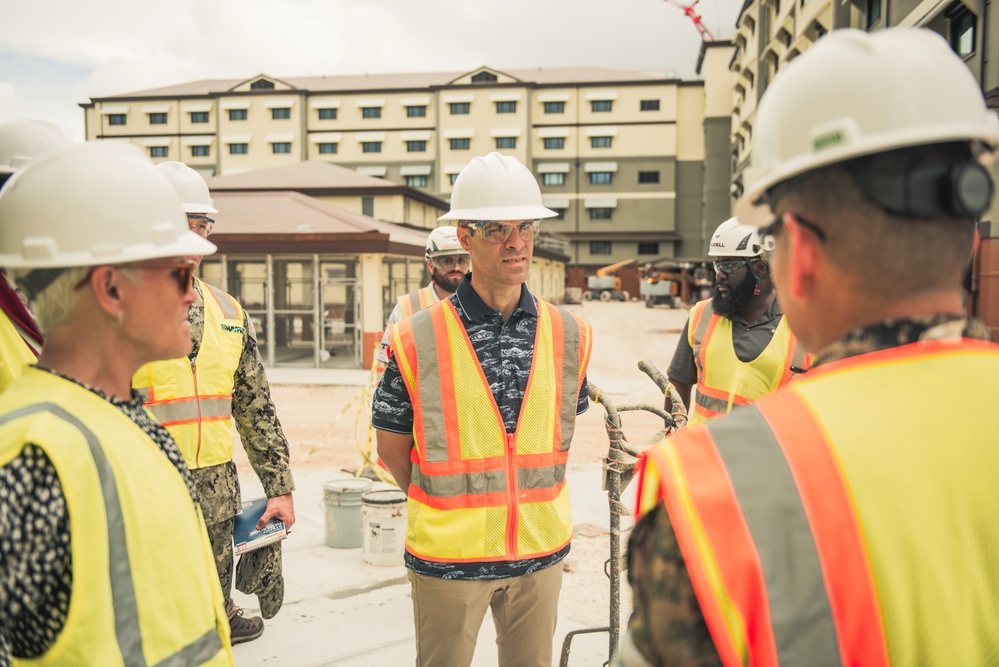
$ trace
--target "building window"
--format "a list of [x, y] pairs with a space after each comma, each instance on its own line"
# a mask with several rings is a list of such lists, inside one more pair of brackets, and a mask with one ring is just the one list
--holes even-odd
[[640, 100], [640, 111], [660, 111], [660, 100]]
[[291, 154], [291, 142], [273, 142], [272, 145], [272, 154]]
[[470, 150], [470, 139], [466, 138], [461, 139], [449, 139], [450, 150]]
[[498, 79], [497, 75], [489, 72], [480, 72], [472, 76], [471, 81], [474, 83], [487, 83], [496, 82]]
[[881, 4], [882, 0], [867, 0], [866, 5], [866, 28], [870, 29], [876, 25], [881, 18]]
[[274, 89], [275, 87], [274, 83], [268, 80], [263, 79], [252, 82], [249, 89], [253, 90]]
[[591, 103], [591, 112], [596, 113], [611, 112], [612, 110], [613, 100], [592, 100]]
[[168, 157], [168, 147], [164, 146], [154, 146], [149, 149], [150, 153], [150, 157], [155, 158], [164, 158]]
[[425, 188], [428, 184], [428, 175], [407, 175], [405, 178], [407, 187], [420, 188]]
[[149, 124], [154, 125], [167, 124], [167, 113], [150, 113], [149, 116]]
[[366, 119], [376, 119], [381, 118], [381, 107], [362, 107], [362, 117]]
[[543, 138], [543, 148], [547, 150], [557, 150], [564, 149], [565, 139], [560, 137], [556, 138]]
[[335, 108], [319, 108], [318, 111], [318, 120], [333, 120], [337, 119], [337, 113], [339, 111]]
[[247, 120], [247, 109], [230, 109], [228, 112], [228, 117], [230, 121], [243, 121]]
[[125, 114], [108, 114], [108, 124], [112, 126], [119, 125], [126, 125], [127, 115]]
[[407, 152], [425, 152], [427, 141], [406, 141]]
[[192, 157], [210, 157], [210, 146], [196, 146], [191, 146], [191, 153]]
[[516, 113], [517, 102], [513, 101], [508, 101], [504, 102], [496, 102], [496, 114], [507, 114]]
[[965, 58], [975, 52], [976, 26], [976, 15], [959, 5], [960, 9], [950, 17], [950, 44], [952, 48], [960, 57]]
[[548, 186], [564, 186], [566, 177], [565, 173], [544, 173], [542, 176], [543, 185]]
[[276, 120], [291, 119], [291, 108], [272, 108], [271, 110], [272, 120]]
[[318, 143], [318, 152], [321, 154], [336, 154], [338, 151], [338, 143], [328, 142]]
[[588, 208], [589, 216], [590, 220], [608, 220], [612, 219], [613, 212], [613, 208], [607, 207], [595, 207], [593, 208]]
[[611, 241], [590, 241], [590, 255], [607, 255], [611, 254]]
[[612, 172], [591, 172], [589, 175], [589, 180], [590, 184], [612, 184]]
[[591, 144], [591, 148], [610, 148], [612, 144], [612, 137], [608, 136], [595, 136], [590, 139]]
[[654, 183], [660, 183], [660, 171], [638, 171], [638, 183], [645, 183], [649, 184]]
[[407, 117], [425, 117], [427, 107], [423, 105], [419, 106], [407, 106], [406, 109]]
[[496, 149], [516, 149], [516, 137], [496, 137]]
[[248, 153], [248, 143], [233, 143], [229, 145], [229, 155], [244, 155]]
[[457, 179], [458, 175], [457, 173], [453, 173], [449, 175], [449, 181], [451, 185], [454, 185]]
[[565, 102], [544, 102], [544, 114], [560, 114], [564, 113], [565, 107]]
[[382, 144], [379, 142], [362, 142], [362, 153], [380, 153]]
[[556, 213], [556, 215], [554, 218], [550, 218], [550, 220], [565, 220], [566, 210], [565, 208], [559, 208], [547, 207]]
[[370, 196], [365, 196], [361, 198], [361, 210], [362, 214], [370, 217], [374, 217], [374, 198]]
[[655, 242], [638, 242], [638, 255], [659, 255], [659, 243]]
[[209, 112], [190, 112], [190, 121], [192, 124], [209, 123]]
[[451, 103], [449, 105], [450, 115], [468, 115], [470, 112], [470, 103]]

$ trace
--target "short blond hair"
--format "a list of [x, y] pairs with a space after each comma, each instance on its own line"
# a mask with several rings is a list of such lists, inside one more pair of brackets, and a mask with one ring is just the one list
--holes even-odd
[[[74, 267], [65, 269], [53, 282], [43, 289], [41, 293], [32, 299], [29, 305], [41, 332], [46, 335], [55, 328], [65, 323], [76, 309], [80, 297], [79, 292], [76, 288], [80, 281], [85, 279], [92, 267]], [[20, 279], [31, 273], [32, 269], [12, 269], [8, 272], [15, 283]]]

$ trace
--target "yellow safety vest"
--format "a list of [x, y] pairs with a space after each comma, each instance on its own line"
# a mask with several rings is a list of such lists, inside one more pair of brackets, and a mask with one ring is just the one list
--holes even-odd
[[429, 285], [406, 295], [399, 299], [398, 303], [403, 320], [410, 317], [415, 313], [428, 307], [438, 301], [433, 285]]
[[198, 354], [193, 362], [186, 357], [165, 361], [152, 362], [141, 367], [133, 377], [133, 387], [140, 392], [147, 407], [175, 439], [188, 467], [194, 469], [222, 464], [232, 460], [234, 439], [232, 416], [232, 396], [235, 373], [242, 353], [244, 336], [243, 310], [234, 298], [222, 291], [199, 280], [204, 303], [205, 316], [204, 331]]
[[56, 468], [67, 504], [72, 551], [72, 595], [66, 623], [52, 647], [37, 660], [14, 660], [15, 665], [61, 666], [190, 665], [232, 665], [229, 627], [205, 525], [180, 474], [154, 442], [118, 408], [75, 383], [39, 369], [29, 368], [0, 399], [0, 466], [9, 463], [30, 442], [42, 448]]
[[697, 303], [691, 310], [688, 328], [688, 342], [692, 349], [698, 372], [696, 394], [687, 426], [691, 426], [731, 411], [733, 405], [744, 405], [787, 383], [793, 375], [791, 367], [807, 370], [812, 358], [800, 348], [784, 317], [782, 317], [770, 342], [754, 360], [745, 363], [737, 357], [732, 340], [732, 320], [714, 313], [709, 299]]
[[394, 353], [414, 406], [414, 440], [412, 476], [408, 494], [407, 550], [423, 560], [447, 562], [507, 561], [545, 556], [565, 547], [572, 535], [571, 512], [565, 470], [576, 416], [577, 400], [591, 352], [590, 326], [583, 319], [538, 300], [539, 315], [532, 364], [516, 431], [508, 435], [498, 407], [458, 313], [450, 300], [444, 300], [395, 325], [392, 331]]
[[37, 358], [14, 324], [6, 314], [0, 312], [0, 392], [4, 391], [24, 370], [28, 366], [36, 362]]
[[999, 345], [977, 340], [932, 340], [866, 354], [823, 365], [750, 406], [669, 439], [649, 451], [638, 483], [642, 511], [663, 500], [711, 635], [725, 665], [994, 665], [999, 655], [999, 523], [995, 474], [999, 467], [999, 414], [994, 405], [999, 374]]

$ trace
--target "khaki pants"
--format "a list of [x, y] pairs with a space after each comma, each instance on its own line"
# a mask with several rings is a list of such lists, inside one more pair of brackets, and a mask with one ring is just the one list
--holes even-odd
[[554, 635], [563, 570], [561, 562], [526, 576], [484, 581], [448, 580], [407, 571], [412, 587], [417, 654], [416, 667], [468, 667], [472, 659], [479, 630], [487, 608], [491, 608], [496, 629], [499, 667], [551, 667]]

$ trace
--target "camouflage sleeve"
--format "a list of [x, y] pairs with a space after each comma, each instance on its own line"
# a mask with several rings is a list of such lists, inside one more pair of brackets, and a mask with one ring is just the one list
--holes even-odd
[[633, 612], [629, 622], [625, 644], [631, 650], [632, 658], [623, 649], [616, 665], [642, 665], [641, 657], [649, 664], [659, 667], [687, 666], [706, 667], [721, 664], [699, 605], [666, 510], [661, 505], [642, 517], [633, 529], [628, 548], [628, 577], [633, 591]]
[[261, 482], [268, 498], [291, 492], [294, 488], [289, 459], [289, 448], [270, 395], [269, 385], [251, 324], [244, 311], [244, 326], [246, 330], [242, 353], [234, 378], [232, 411], [237, 430], [250, 463]]

